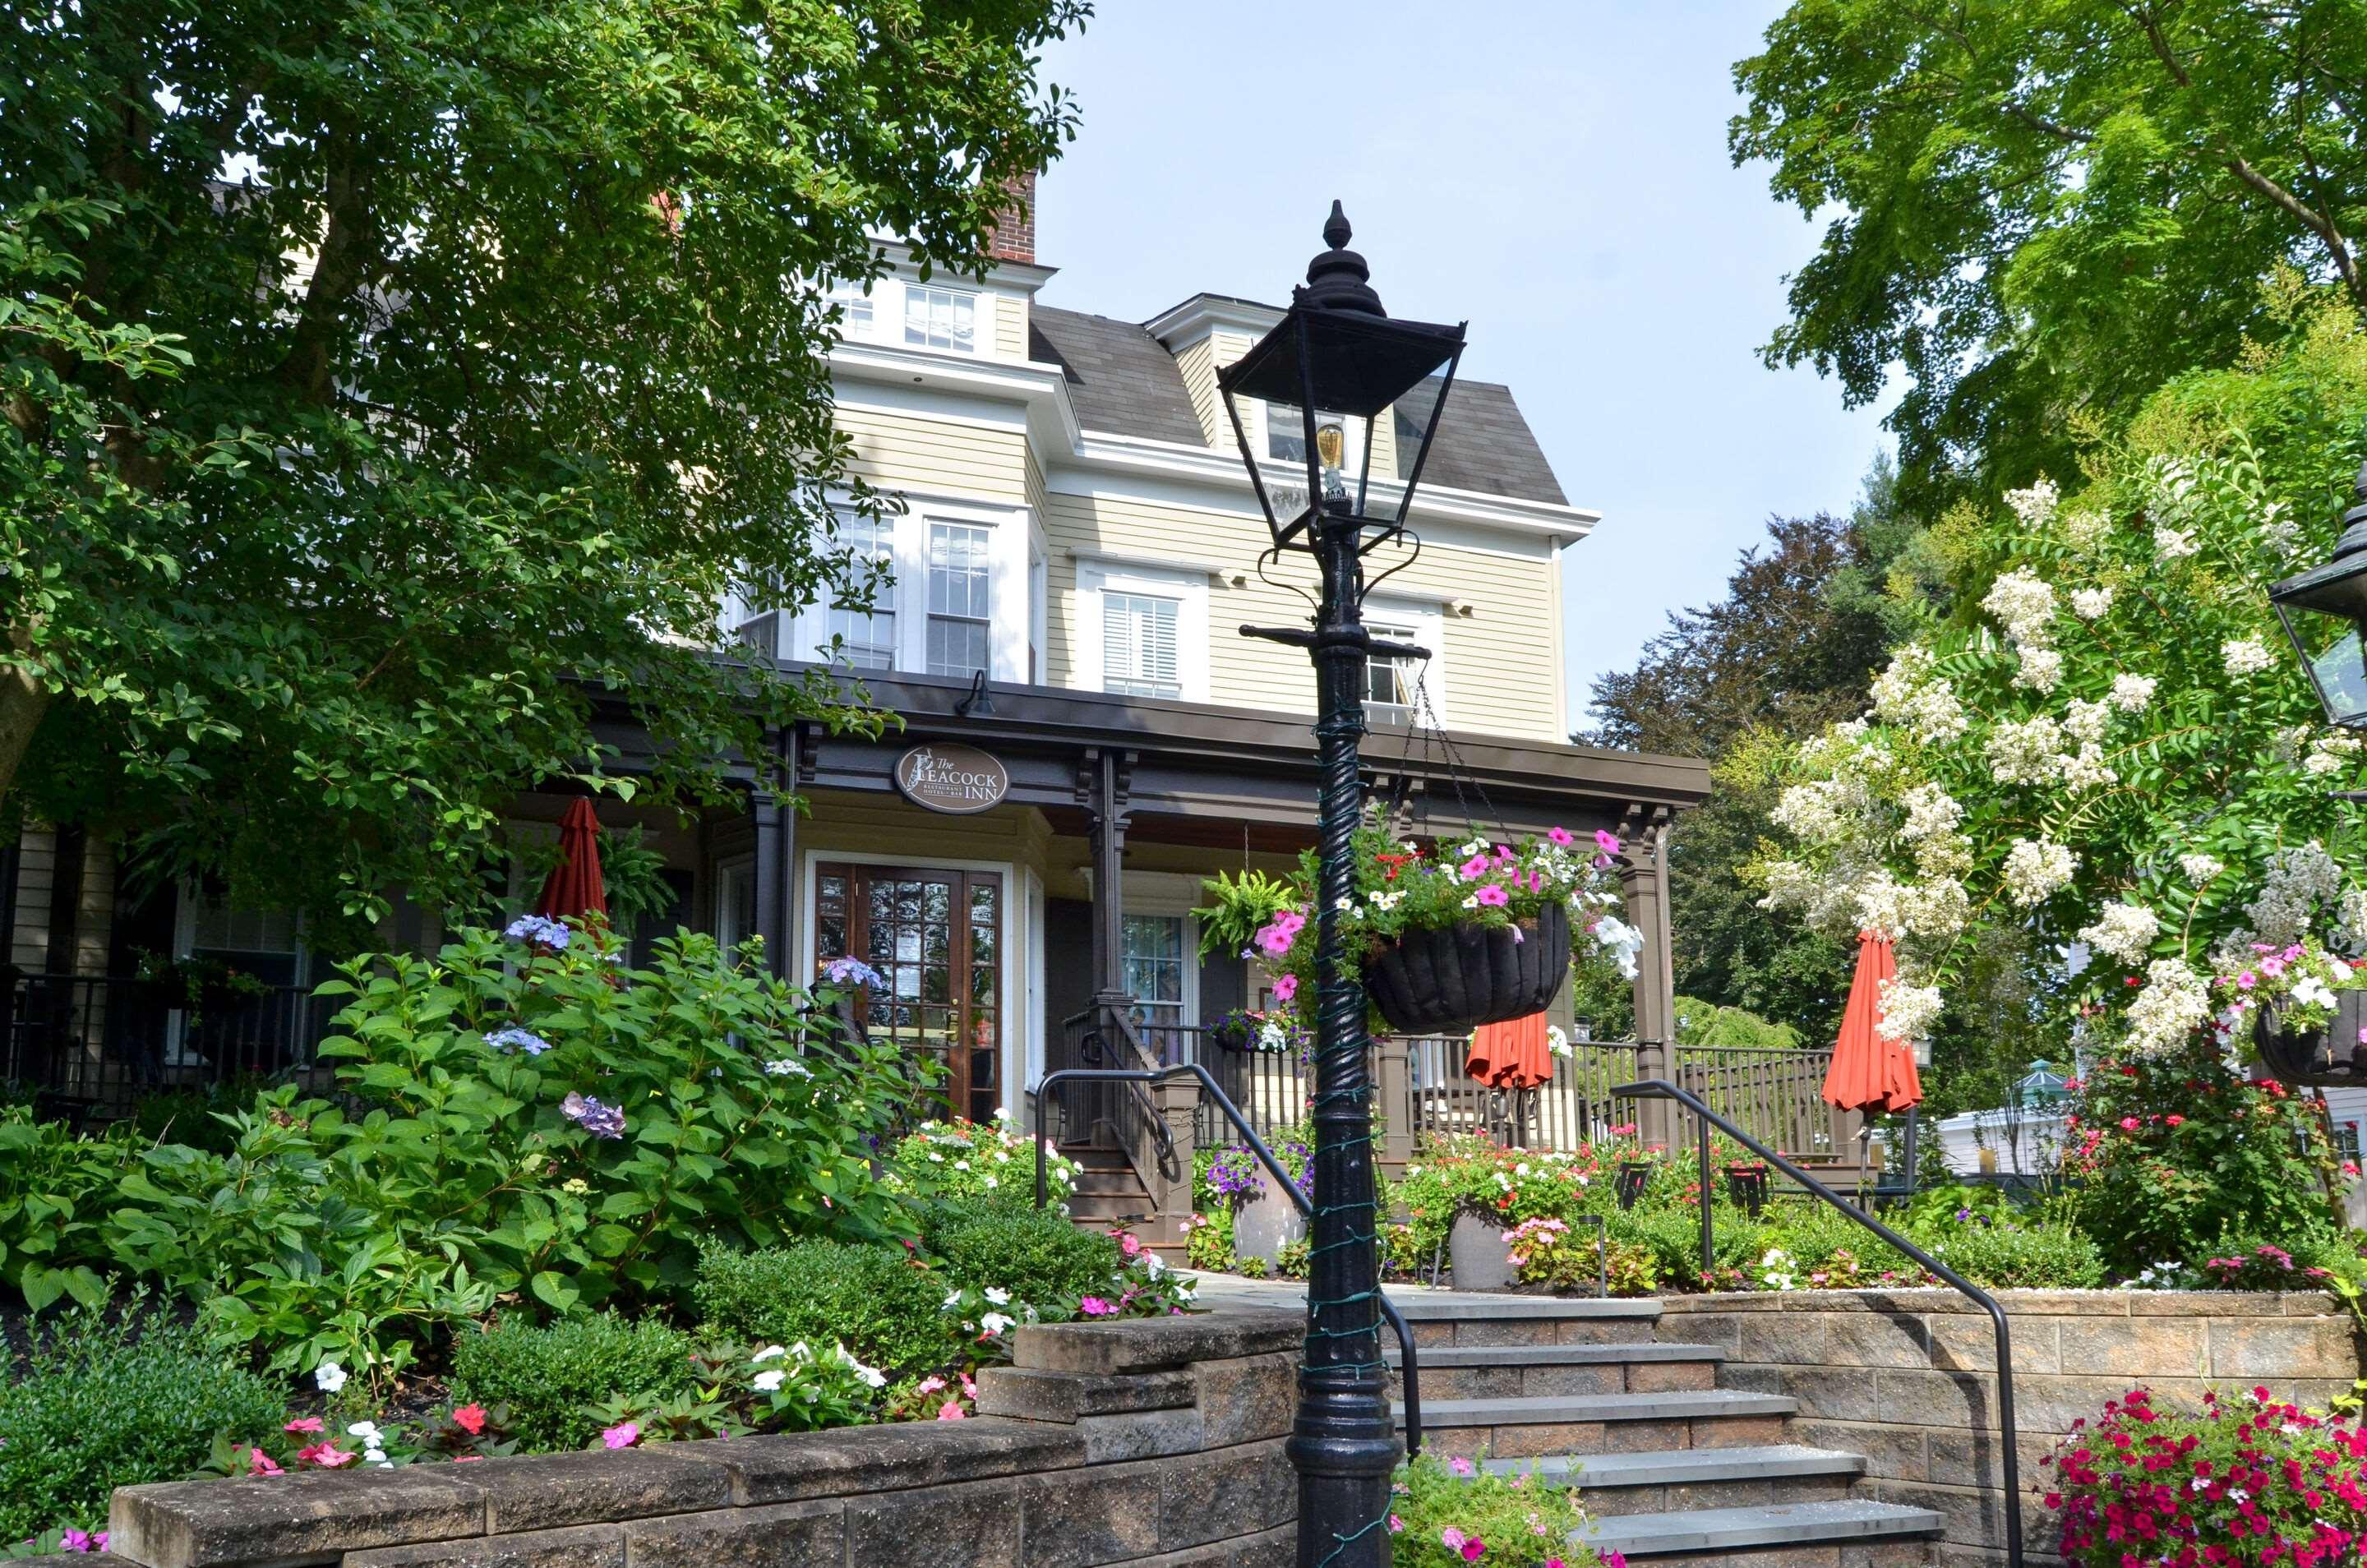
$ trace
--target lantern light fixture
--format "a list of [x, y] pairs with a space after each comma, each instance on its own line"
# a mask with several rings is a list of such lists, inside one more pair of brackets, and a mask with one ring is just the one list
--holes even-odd
[[2344, 728], [2367, 728], [2367, 646], [2362, 646], [2362, 631], [2367, 631], [2367, 464], [2363, 464], [2354, 482], [2353, 504], [2343, 517], [2343, 528], [2330, 560], [2273, 584], [2268, 594], [2314, 685], [2330, 723]]

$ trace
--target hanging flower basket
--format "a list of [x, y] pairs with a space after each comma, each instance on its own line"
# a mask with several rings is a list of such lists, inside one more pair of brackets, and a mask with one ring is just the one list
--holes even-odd
[[2283, 998], [2273, 998], [2257, 1007], [2253, 1043], [2261, 1064], [2271, 1077], [2288, 1083], [2316, 1084], [2330, 1080], [2348, 1083], [2350, 1075], [2338, 1072], [2328, 1051], [2329, 1032], [2328, 1025], [2299, 1026], [2289, 1018], [2289, 1007]]
[[1407, 930], [1375, 953], [1366, 964], [1364, 977], [1371, 999], [1394, 1032], [1415, 1035], [1458, 1034], [1485, 1024], [1526, 1017], [1546, 1010], [1559, 992], [1570, 966], [1570, 942], [1567, 911], [1557, 904], [1546, 904], [1530, 919], [1514, 924], [1490, 926], [1473, 923]]

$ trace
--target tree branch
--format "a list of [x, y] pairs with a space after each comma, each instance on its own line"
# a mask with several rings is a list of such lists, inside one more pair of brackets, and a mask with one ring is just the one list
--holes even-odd
[[333, 395], [332, 350], [344, 306], [362, 284], [376, 250], [375, 224], [369, 203], [369, 164], [361, 149], [359, 133], [353, 126], [334, 126], [324, 144], [324, 227], [312, 274], [287, 355], [277, 371], [281, 380], [314, 402], [326, 404]]

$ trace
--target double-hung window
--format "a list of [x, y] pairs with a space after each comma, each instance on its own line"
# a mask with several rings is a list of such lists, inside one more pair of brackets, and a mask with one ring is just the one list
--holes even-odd
[[926, 668], [930, 674], [965, 677], [990, 669], [991, 566], [991, 530], [987, 527], [932, 521], [928, 525]]
[[[1416, 703], [1416, 687], [1421, 671], [1420, 660], [1387, 653], [1376, 647], [1367, 657], [1365, 705], [1378, 716], [1410, 721]], [[1372, 623], [1365, 627], [1375, 644], [1394, 643], [1417, 647], [1415, 629], [1410, 626]]]
[[[1443, 723], [1445, 713], [1444, 619], [1440, 605], [1399, 600], [1386, 604], [1367, 603], [1366, 629], [1375, 645], [1367, 660], [1364, 695], [1368, 717], [1378, 722], [1410, 724], [1424, 702]], [[1428, 660], [1388, 651], [1389, 645], [1421, 649], [1429, 654]]]
[[976, 353], [978, 296], [970, 291], [907, 283], [904, 291], [904, 344], [962, 353]]
[[1122, 964], [1124, 987], [1135, 1002], [1139, 1021], [1153, 1024], [1172, 1024], [1182, 1021], [1185, 1000], [1186, 918], [1179, 914], [1127, 914], [1122, 918]]
[[892, 670], [896, 660], [897, 616], [893, 608], [896, 591], [894, 550], [896, 518], [854, 515], [841, 519], [835, 542], [849, 554], [852, 586], [862, 587], [869, 572], [872, 610], [852, 607], [844, 600], [832, 604], [825, 614], [820, 657], [834, 657], [854, 669]]
[[1179, 647], [1182, 604], [1178, 598], [1105, 589], [1103, 593], [1103, 690], [1114, 694], [1172, 698], [1182, 696]]
[[841, 311], [840, 331], [843, 337], [848, 339], [869, 339], [874, 335], [876, 316], [874, 297], [860, 284], [842, 283], [832, 289], [828, 298]]

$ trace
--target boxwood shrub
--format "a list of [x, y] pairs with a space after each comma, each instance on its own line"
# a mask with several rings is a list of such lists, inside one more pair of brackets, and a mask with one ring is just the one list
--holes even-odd
[[540, 1327], [523, 1318], [505, 1318], [481, 1332], [460, 1334], [453, 1340], [453, 1391], [457, 1400], [506, 1406], [509, 1424], [524, 1448], [546, 1452], [589, 1446], [601, 1428], [593, 1408], [613, 1396], [659, 1401], [687, 1390], [694, 1381], [691, 1337], [657, 1318], [629, 1321], [612, 1315], [582, 1315]]
[[943, 1308], [949, 1283], [903, 1247], [809, 1240], [746, 1253], [710, 1247], [700, 1258], [693, 1292], [694, 1303], [708, 1334], [764, 1344], [805, 1341], [818, 1350], [834, 1342], [890, 1376], [938, 1370], [953, 1353], [953, 1325]]

